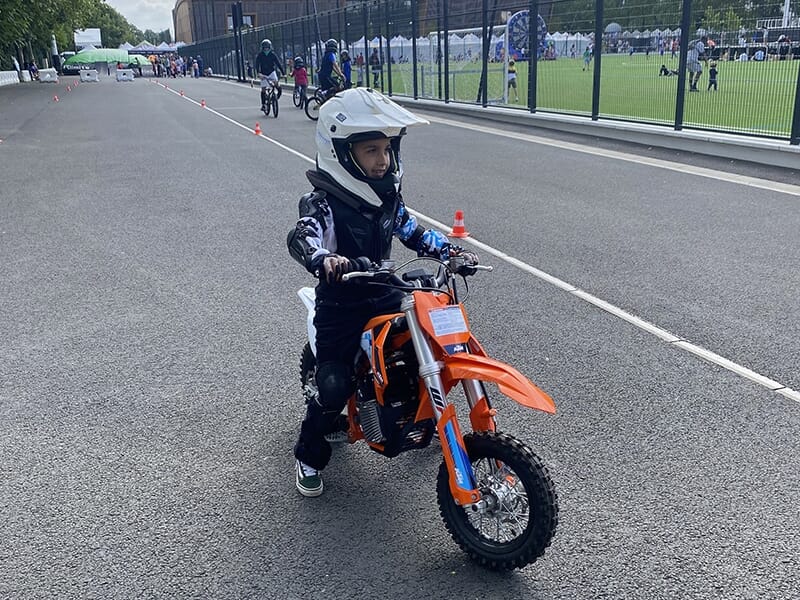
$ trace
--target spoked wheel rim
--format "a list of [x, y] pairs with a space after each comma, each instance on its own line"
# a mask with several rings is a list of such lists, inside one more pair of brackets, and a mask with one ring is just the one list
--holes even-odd
[[307, 342], [302, 351], [300, 367], [300, 379], [301, 387], [305, 403], [307, 404], [315, 399], [318, 394], [318, 390], [316, 382], [316, 359], [311, 348]]
[[302, 98], [299, 90], [295, 89], [293, 95], [293, 102], [296, 107], [301, 108], [302, 108]]
[[511, 467], [489, 458], [482, 458], [472, 463], [477, 483], [484, 497], [495, 506], [484, 512], [466, 511], [468, 521], [480, 536], [493, 543], [506, 544], [514, 541], [525, 532], [530, 522], [530, 502], [523, 483]]
[[506, 570], [523, 567], [533, 562], [544, 553], [555, 533], [558, 521], [558, 500], [548, 469], [533, 451], [517, 439], [499, 432], [475, 432], [464, 436], [465, 448], [474, 472], [476, 487], [481, 492], [481, 501], [473, 505], [463, 506], [456, 503], [451, 493], [447, 465], [442, 462], [437, 480], [437, 498], [441, 514], [448, 530], [458, 544], [473, 560], [492, 570]]
[[318, 98], [312, 98], [307, 100], [305, 108], [306, 115], [313, 121], [317, 121], [319, 117], [319, 110], [321, 103]]

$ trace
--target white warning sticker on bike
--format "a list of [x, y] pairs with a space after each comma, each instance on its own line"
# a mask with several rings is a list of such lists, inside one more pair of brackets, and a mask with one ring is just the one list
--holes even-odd
[[462, 310], [459, 306], [451, 306], [445, 308], [430, 310], [429, 314], [433, 327], [436, 336], [441, 336], [453, 334], [464, 333], [468, 331]]

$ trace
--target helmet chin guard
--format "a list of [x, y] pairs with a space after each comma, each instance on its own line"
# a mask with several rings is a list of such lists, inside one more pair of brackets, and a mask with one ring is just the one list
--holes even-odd
[[[365, 203], [377, 207], [382, 205], [384, 195], [392, 191], [399, 192], [402, 176], [402, 167], [399, 150], [401, 137], [409, 126], [429, 123], [396, 104], [377, 91], [365, 88], [355, 88], [338, 93], [320, 107], [316, 130], [317, 162], [318, 169], [328, 174], [340, 185]], [[367, 177], [352, 155], [351, 149], [353, 144], [359, 141], [384, 138], [391, 140], [392, 155], [390, 165], [385, 176], [380, 181]]]

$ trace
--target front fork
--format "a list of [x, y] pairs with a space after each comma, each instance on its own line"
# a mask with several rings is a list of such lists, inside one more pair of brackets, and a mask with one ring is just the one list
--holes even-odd
[[[447, 402], [441, 375], [443, 364], [436, 360], [428, 340], [417, 319], [414, 296], [408, 293], [400, 305], [405, 317], [419, 364], [419, 374], [426, 386], [434, 414], [445, 461], [448, 469], [450, 489], [456, 504], [463, 506], [472, 505], [481, 501], [481, 494], [477, 487], [474, 472], [466, 450], [458, 422], [454, 405]], [[482, 382], [473, 380], [465, 380], [462, 385], [472, 413], [491, 413], [488, 419], [492, 424], [485, 429], [494, 429], [493, 413], [488, 406], [488, 400]], [[475, 411], [475, 406], [484, 402], [486, 411]]]

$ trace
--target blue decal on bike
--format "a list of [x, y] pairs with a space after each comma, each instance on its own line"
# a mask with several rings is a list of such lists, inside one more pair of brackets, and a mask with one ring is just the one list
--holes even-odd
[[452, 456], [455, 470], [456, 480], [458, 487], [465, 490], [472, 490], [476, 487], [472, 468], [468, 457], [465, 451], [459, 443], [456, 437], [455, 430], [452, 423], [448, 422], [445, 427], [445, 435], [447, 440], [447, 444]]

